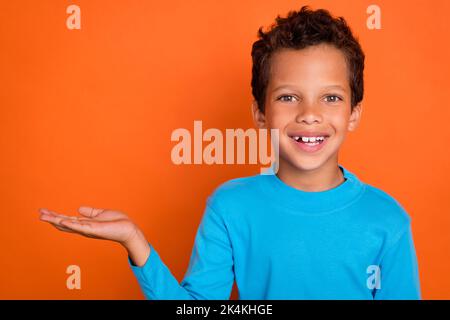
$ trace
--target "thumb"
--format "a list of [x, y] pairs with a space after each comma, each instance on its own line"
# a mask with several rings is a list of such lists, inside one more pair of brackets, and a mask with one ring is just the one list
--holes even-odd
[[99, 214], [105, 210], [103, 209], [96, 208], [85, 206], [81, 206], [78, 210], [80, 214], [86, 217], [93, 218], [95, 217]]

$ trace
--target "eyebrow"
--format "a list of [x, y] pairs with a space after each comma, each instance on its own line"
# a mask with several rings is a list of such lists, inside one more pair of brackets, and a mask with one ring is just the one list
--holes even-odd
[[[324, 89], [339, 89], [345, 92], [347, 91], [346, 89], [339, 85], [331, 85], [322, 87]], [[273, 92], [281, 89], [286, 88], [291, 89], [289, 88], [295, 89], [295, 86], [293, 85], [281, 85], [275, 88], [274, 88]]]
[[334, 88], [335, 89], [339, 89], [345, 92], [346, 90], [346, 89], [339, 85], [332, 85], [324, 87], [326, 89], [330, 89]]

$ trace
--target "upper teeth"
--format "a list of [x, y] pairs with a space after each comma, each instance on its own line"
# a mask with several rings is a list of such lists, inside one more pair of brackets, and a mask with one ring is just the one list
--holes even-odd
[[325, 137], [324, 136], [312, 137], [305, 137], [296, 136], [292, 137], [297, 141], [300, 141], [301, 138], [302, 142], [310, 142], [323, 141]]

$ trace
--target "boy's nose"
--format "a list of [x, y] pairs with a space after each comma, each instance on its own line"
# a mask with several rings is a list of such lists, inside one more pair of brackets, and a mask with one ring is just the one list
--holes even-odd
[[303, 105], [298, 108], [298, 111], [296, 117], [296, 122], [300, 123], [304, 123], [311, 124], [315, 122], [319, 123], [322, 121], [322, 117], [318, 108], [313, 105], [308, 105], [310, 106]]

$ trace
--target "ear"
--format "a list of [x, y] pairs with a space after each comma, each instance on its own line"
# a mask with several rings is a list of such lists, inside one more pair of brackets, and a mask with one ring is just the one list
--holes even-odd
[[263, 112], [259, 109], [258, 104], [255, 99], [252, 104], [252, 112], [253, 118], [255, 125], [259, 128], [265, 128], [266, 126], [265, 116]]
[[349, 122], [348, 125], [348, 131], [354, 131], [358, 126], [360, 122], [362, 113], [362, 107], [361, 102], [354, 106], [354, 107], [350, 116]]

